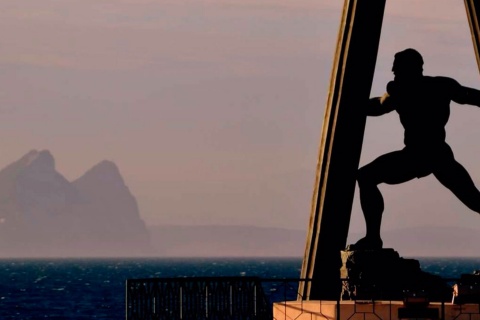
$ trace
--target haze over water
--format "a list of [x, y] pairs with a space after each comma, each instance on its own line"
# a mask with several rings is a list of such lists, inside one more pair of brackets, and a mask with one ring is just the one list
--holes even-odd
[[[57, 170], [73, 181], [99, 161], [110, 160], [117, 164], [128, 186], [137, 199], [141, 216], [148, 225], [249, 225], [307, 230], [321, 126], [342, 4], [326, 0], [267, 0], [259, 2], [251, 0], [111, 1], [76, 0], [67, 2], [23, 0], [19, 1], [0, 1], [0, 167], [4, 167], [32, 149], [48, 149], [57, 157]], [[446, 0], [388, 1], [372, 95], [381, 95], [392, 76], [390, 71], [394, 52], [413, 46], [425, 57], [425, 74], [451, 76], [464, 85], [479, 88], [480, 84], [463, 3]], [[386, 208], [383, 225], [385, 230], [417, 226], [457, 226], [480, 230], [480, 219], [433, 179], [429, 177], [399, 186], [383, 186]], [[480, 113], [476, 107], [452, 105], [452, 116], [447, 128], [447, 139], [459, 161], [468, 169], [476, 182], [480, 176], [480, 149], [478, 145]], [[402, 129], [395, 114], [368, 120], [361, 163], [365, 164], [381, 154], [402, 147]], [[356, 198], [352, 217], [351, 232], [363, 232], [363, 218]]]

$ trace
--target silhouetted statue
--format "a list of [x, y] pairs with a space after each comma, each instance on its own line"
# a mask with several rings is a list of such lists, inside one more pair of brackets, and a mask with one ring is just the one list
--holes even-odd
[[452, 191], [465, 205], [475, 212], [480, 213], [480, 192], [463, 166], [455, 160], [452, 150], [445, 141], [445, 126], [449, 118], [451, 101], [461, 104], [467, 104], [480, 106], [480, 91], [462, 86], [453, 79], [445, 77], [432, 77], [423, 75], [423, 59], [420, 53], [413, 49], [407, 49], [396, 54], [392, 69], [394, 80], [388, 83], [386, 93], [381, 97], [371, 98], [368, 103], [367, 114], [371, 116], [379, 116], [394, 110], [399, 114], [400, 121], [404, 128], [404, 148], [381, 156], [370, 163], [359, 169], [357, 180], [359, 185], [361, 206], [363, 211], [366, 223], [366, 236], [358, 241], [354, 246], [354, 250], [363, 249], [381, 249], [383, 244], [380, 234], [381, 221], [384, 208], [383, 198], [378, 187], [379, 183], [399, 184], [415, 178], [420, 178], [432, 174], [446, 187]]

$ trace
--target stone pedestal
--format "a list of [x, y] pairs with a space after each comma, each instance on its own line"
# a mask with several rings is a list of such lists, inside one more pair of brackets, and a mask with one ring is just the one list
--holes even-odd
[[426, 312], [425, 309], [405, 308], [402, 301], [377, 301], [365, 303], [357, 303], [353, 301], [341, 301], [337, 307], [336, 301], [327, 301], [311, 300], [309, 301], [295, 301], [277, 302], [273, 304], [273, 319], [280, 320], [335, 320], [339, 319], [344, 320], [396, 320], [412, 316], [416, 319], [426, 319], [440, 315], [440, 319], [451, 320], [480, 320], [480, 312], [478, 304], [474, 304], [456, 305], [448, 302], [443, 304], [436, 302], [431, 302]]
[[452, 294], [452, 288], [445, 283], [440, 277], [421, 271], [419, 261], [412, 259], [407, 259], [401, 258], [396, 250], [390, 249], [368, 250], [349, 250], [341, 251], [342, 265], [340, 271], [340, 275], [343, 280], [342, 285], [342, 300], [403, 300], [408, 303], [428, 304], [428, 301], [446, 301], [451, 300]]

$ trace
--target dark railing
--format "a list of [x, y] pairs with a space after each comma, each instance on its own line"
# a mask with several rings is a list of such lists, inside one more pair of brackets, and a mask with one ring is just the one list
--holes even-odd
[[[273, 303], [279, 302], [308, 300], [308, 297], [303, 297], [298, 294], [298, 283], [312, 281], [308, 279], [268, 279], [253, 277], [192, 277], [190, 278], [156, 278], [127, 280], [126, 291], [126, 320], [153, 319], [218, 319], [231, 320], [242, 319], [268, 319], [281, 320], [273, 318]], [[350, 319], [356, 314], [362, 314], [366, 312], [354, 309], [353, 314], [340, 315], [340, 294], [336, 303], [337, 319]], [[478, 304], [478, 311], [464, 311], [460, 309], [457, 317], [462, 315], [479, 317], [480, 311], [480, 301], [471, 303]], [[445, 303], [452, 302], [451, 299], [441, 301], [440, 312], [440, 319], [445, 319]], [[370, 299], [361, 299], [360, 304], [368, 303], [374, 305], [378, 302], [374, 297]], [[443, 279], [450, 285], [460, 279]], [[375, 309], [367, 313], [375, 313]], [[398, 318], [392, 315], [390, 319]], [[286, 304], [282, 307], [289, 308]], [[348, 279], [339, 279], [343, 281]]]
[[259, 278], [251, 277], [198, 277], [193, 278], [169, 278], [133, 279], [127, 280], [126, 289], [126, 316], [127, 320], [170, 319], [233, 319], [272, 319], [272, 309], [264, 292]]

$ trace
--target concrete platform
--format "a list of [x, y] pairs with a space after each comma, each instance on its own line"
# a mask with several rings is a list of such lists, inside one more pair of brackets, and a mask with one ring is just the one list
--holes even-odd
[[278, 320], [335, 320], [339, 319], [346, 320], [388, 320], [393, 319], [398, 320], [400, 315], [405, 319], [442, 319], [443, 314], [446, 320], [480, 320], [480, 304], [470, 304], [458, 305], [450, 303], [445, 303], [442, 311], [442, 303], [431, 303], [427, 309], [419, 309], [417, 310], [410, 308], [406, 311], [402, 301], [385, 301], [367, 302], [363, 303], [350, 301], [344, 301], [340, 302], [340, 312], [337, 316], [337, 301], [289, 301], [283, 302], [273, 303], [273, 319]]

